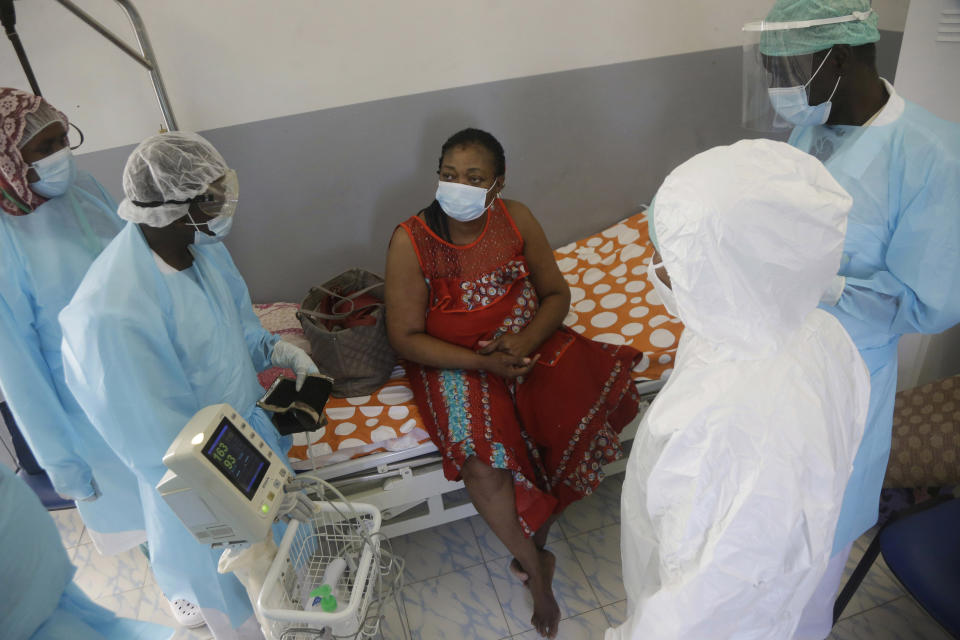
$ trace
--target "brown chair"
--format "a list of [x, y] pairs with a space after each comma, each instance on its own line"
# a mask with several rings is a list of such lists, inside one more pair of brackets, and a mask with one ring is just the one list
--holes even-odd
[[958, 375], [897, 393], [893, 421], [891, 452], [884, 483], [885, 488], [947, 487], [960, 485], [960, 375]]

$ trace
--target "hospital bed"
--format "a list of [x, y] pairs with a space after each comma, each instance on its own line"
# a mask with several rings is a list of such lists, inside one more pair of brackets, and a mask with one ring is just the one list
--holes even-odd
[[[460, 482], [448, 482], [443, 475], [440, 455], [426, 433], [401, 367], [397, 368], [389, 382], [369, 396], [343, 399], [331, 398], [326, 408], [327, 426], [313, 432], [296, 436], [288, 457], [295, 469], [329, 481], [352, 500], [375, 505], [383, 512], [383, 532], [391, 538], [477, 514]], [[646, 266], [653, 253], [648, 237], [646, 215], [641, 212], [591, 236], [555, 250], [556, 260], [571, 289], [571, 310], [564, 323], [585, 336], [610, 343], [631, 345], [645, 354], [633, 375], [643, 399], [640, 415], [620, 435], [626, 452], [646, 407], [671, 372], [682, 325], [665, 311], [646, 279]], [[287, 302], [255, 306], [265, 328], [310, 351], [296, 316], [296, 305]], [[626, 456], [604, 468], [608, 475], [625, 471]], [[283, 371], [274, 368], [261, 374], [261, 382], [266, 387]]]

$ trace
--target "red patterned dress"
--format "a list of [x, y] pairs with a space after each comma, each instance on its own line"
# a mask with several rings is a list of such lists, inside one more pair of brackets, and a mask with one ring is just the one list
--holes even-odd
[[[540, 359], [524, 379], [510, 380], [479, 370], [439, 369], [407, 361], [405, 365], [419, 411], [436, 446], [442, 454], [445, 477], [457, 481], [467, 459], [475, 455], [492, 468], [510, 469], [513, 478], [518, 517], [525, 534], [532, 535], [551, 515], [593, 491], [604, 477], [600, 466], [621, 457], [618, 433], [637, 415], [639, 398], [629, 373], [642, 355], [632, 348], [594, 342], [562, 326], [539, 349]], [[538, 300], [523, 253], [524, 242], [502, 200], [496, 199], [481, 235], [469, 245], [454, 245], [435, 235], [418, 215], [401, 224], [410, 237], [430, 291], [425, 331], [432, 336], [476, 351], [479, 342], [510, 332], [518, 333], [537, 314]]]

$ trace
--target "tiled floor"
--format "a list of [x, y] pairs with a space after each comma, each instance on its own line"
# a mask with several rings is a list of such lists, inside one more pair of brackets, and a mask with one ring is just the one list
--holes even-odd
[[[137, 548], [114, 556], [102, 556], [98, 553], [84, 530], [83, 524], [77, 511], [71, 510], [51, 512], [72, 561], [78, 570], [74, 577], [75, 583], [99, 604], [124, 617], [133, 618], [176, 627], [165, 599], [155, 583], [146, 558]], [[195, 630], [177, 629], [176, 640], [200, 640], [212, 637], [205, 627]]]
[[[508, 572], [509, 555], [479, 516], [392, 540], [394, 551], [404, 555], [407, 565], [403, 602], [414, 640], [476, 639], [495, 640], [506, 638], [533, 640], [538, 636], [529, 623], [532, 612], [531, 596]], [[562, 615], [558, 638], [592, 640], [602, 638], [605, 628], [621, 623], [627, 612], [619, 558], [619, 499], [622, 477], [610, 477], [596, 494], [572, 506], [555, 525], [549, 548], [558, 556], [554, 587]], [[76, 579], [79, 585], [99, 603], [125, 616], [174, 625], [162, 596], [154, 582], [145, 558], [137, 550], [112, 558], [100, 558], [84, 535], [82, 525], [75, 511], [54, 513], [63, 538], [79, 568]], [[906, 595], [881, 559], [876, 563], [829, 638], [833, 640], [949, 640], [949, 636]], [[395, 604], [386, 605], [385, 640], [403, 638]], [[848, 576], [869, 543], [869, 533], [855, 543], [847, 568]], [[193, 639], [209, 637], [201, 632], [182, 632], [180, 637]]]

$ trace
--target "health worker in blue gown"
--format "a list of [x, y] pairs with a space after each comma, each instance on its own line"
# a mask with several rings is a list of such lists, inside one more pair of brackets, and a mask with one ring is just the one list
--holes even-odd
[[166, 640], [172, 637], [173, 629], [151, 623], [119, 618], [112, 612], [93, 603], [72, 580], [76, 569], [71, 563], [54, 522], [32, 490], [4, 465], [0, 465], [0, 503], [3, 507], [0, 524], [0, 573], [3, 578], [4, 594], [0, 601], [0, 627], [4, 640]]
[[840, 270], [821, 302], [821, 307], [836, 316], [855, 342], [871, 374], [871, 399], [865, 435], [857, 454], [834, 538], [832, 567], [806, 612], [820, 611], [819, 622], [800, 626], [797, 638], [824, 638], [829, 632], [834, 599], [851, 543], [877, 522], [879, 497], [889, 455], [897, 374], [897, 344], [902, 333], [939, 333], [960, 322], [960, 125], [942, 120], [900, 96], [889, 82], [879, 77], [876, 65], [877, 17], [868, 0], [778, 0], [763, 22], [746, 25], [744, 33], [754, 35], [754, 47], [745, 47], [745, 124], [792, 129], [789, 143], [819, 158], [853, 199]]
[[61, 354], [61, 331], [56, 316], [72, 297], [91, 263], [124, 225], [116, 213], [117, 206], [105, 189], [89, 174], [77, 170], [68, 139], [68, 118], [41, 98], [16, 89], [0, 87], [0, 305], [0, 388], [31, 450], [60, 495], [76, 501], [88, 533], [100, 552], [113, 555], [145, 541], [144, 523], [135, 478], [86, 417], [65, 384]]
[[64, 337], [63, 349], [68, 384], [100, 433], [138, 477], [144, 504], [152, 567], [158, 584], [169, 599], [188, 599], [200, 606], [205, 622], [218, 640], [262, 637], [246, 592], [235, 576], [217, 574], [220, 552], [196, 541], [155, 489], [166, 469], [161, 460], [173, 440], [197, 411], [212, 404], [227, 403], [238, 410], [284, 461], [290, 438], [281, 438], [266, 413], [255, 405], [263, 393], [256, 373], [273, 365], [293, 369], [300, 379], [317, 369], [307, 354], [263, 329], [253, 311], [248, 289], [222, 241], [232, 225], [238, 190], [237, 177], [213, 146], [195, 133], [172, 132], [151, 137], [138, 146], [127, 161], [123, 178], [125, 196], [118, 214], [129, 222], [91, 267], [70, 304], [59, 315]]

